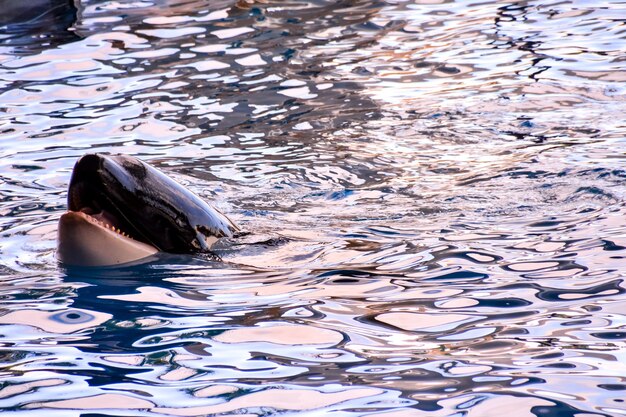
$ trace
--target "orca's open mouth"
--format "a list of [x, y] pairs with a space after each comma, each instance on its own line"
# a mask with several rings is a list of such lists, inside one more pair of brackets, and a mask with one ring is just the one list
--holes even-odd
[[68, 212], [61, 216], [59, 224], [58, 257], [63, 263], [81, 265], [107, 265], [124, 263], [162, 251], [177, 253], [207, 252], [218, 238], [231, 236], [238, 229], [228, 218], [192, 193], [161, 172], [136, 158], [124, 155], [87, 154], [78, 160], [74, 168], [68, 191]]
[[96, 213], [92, 208], [88, 207], [82, 207], [79, 211], [69, 212], [67, 213], [74, 213], [78, 215], [82, 216], [87, 220], [98, 226], [103, 228], [108, 229], [121, 235], [128, 238], [132, 238], [125, 232], [120, 229], [120, 225], [118, 220], [110, 213], [102, 210]]
[[85, 220], [97, 227], [109, 230], [121, 236], [129, 239], [138, 240], [130, 236], [125, 232], [120, 229], [118, 221], [110, 213], [103, 211], [96, 213], [91, 209], [86, 207], [76, 211], [68, 211], [62, 216], [76, 216]]
[[102, 266], [124, 264], [146, 258], [158, 252], [157, 248], [133, 238], [107, 221], [98, 220], [99, 215], [94, 216], [82, 211], [68, 211], [60, 217], [58, 229], [58, 249], [57, 253], [59, 260], [69, 265], [90, 266]]

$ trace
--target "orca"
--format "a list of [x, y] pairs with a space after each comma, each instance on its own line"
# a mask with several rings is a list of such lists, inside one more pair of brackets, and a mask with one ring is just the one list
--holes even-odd
[[240, 230], [229, 218], [164, 173], [133, 156], [93, 153], [82, 156], [74, 166], [68, 189], [67, 201], [68, 211], [60, 217], [58, 225], [57, 258], [64, 264], [72, 266], [108, 266], [132, 263], [152, 256], [160, 252], [183, 254], [208, 253], [218, 239], [232, 236]]

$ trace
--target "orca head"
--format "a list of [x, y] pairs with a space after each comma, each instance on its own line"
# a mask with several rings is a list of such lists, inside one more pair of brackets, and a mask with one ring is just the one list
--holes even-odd
[[62, 262], [72, 265], [97, 266], [127, 263], [153, 254], [159, 251], [177, 253], [208, 252], [219, 238], [232, 236], [238, 229], [227, 217], [169, 177], [137, 158], [126, 155], [108, 155], [95, 153], [84, 155], [75, 164], [68, 190], [68, 212], [62, 215], [59, 221], [58, 257]]

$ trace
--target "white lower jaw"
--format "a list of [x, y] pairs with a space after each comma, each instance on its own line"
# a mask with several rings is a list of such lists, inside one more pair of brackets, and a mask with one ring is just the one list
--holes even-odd
[[61, 216], [58, 226], [58, 239], [57, 256], [60, 261], [68, 265], [83, 266], [108, 266], [124, 264], [140, 260], [155, 254], [159, 251], [154, 247], [122, 235], [112, 230], [85, 213], [70, 211]]

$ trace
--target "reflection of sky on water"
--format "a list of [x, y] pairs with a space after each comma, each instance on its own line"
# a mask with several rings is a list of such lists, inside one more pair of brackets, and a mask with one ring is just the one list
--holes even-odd
[[[33, 14], [50, 3], [32, 3], [31, 15], [14, 13], [0, 40], [0, 356], [0, 410], [16, 414], [199, 415], [225, 413], [270, 413], [398, 416], [508, 413], [512, 416], [618, 415], [624, 413], [624, 247], [624, 90], [622, 85], [623, 6], [615, 2], [561, 2], [487, 3], [399, 1], [216, 1], [88, 1], [79, 2], [74, 13], [62, 0], [50, 15]], [[66, 182], [75, 159], [87, 151], [128, 152], [149, 161], [218, 206], [252, 234], [221, 246], [218, 259], [162, 255], [149, 264], [102, 270], [63, 269], [54, 258], [56, 219], [64, 211]]]

